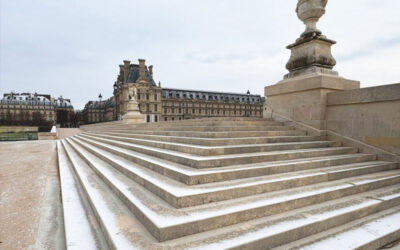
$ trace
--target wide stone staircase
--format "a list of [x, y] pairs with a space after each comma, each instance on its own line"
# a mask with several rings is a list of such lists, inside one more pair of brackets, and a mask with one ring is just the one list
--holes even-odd
[[57, 142], [67, 249], [76, 249], [298, 249], [376, 249], [400, 238], [400, 170], [397, 163], [378, 161], [375, 155], [358, 153], [357, 148], [343, 147], [340, 142], [329, 141], [323, 136], [314, 136], [283, 123], [267, 119], [247, 118], [210, 118], [207, 119], [164, 122], [147, 124], [127, 125], [117, 122], [84, 126], [84, 133]]

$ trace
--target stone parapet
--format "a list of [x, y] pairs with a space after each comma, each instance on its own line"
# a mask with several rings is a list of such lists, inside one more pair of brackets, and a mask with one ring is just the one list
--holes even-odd
[[328, 106], [335, 105], [341, 105], [362, 103], [379, 102], [383, 102], [400, 100], [400, 83], [396, 84], [387, 85], [372, 87], [359, 89], [355, 89], [350, 91], [331, 93], [328, 95], [327, 104]]
[[327, 111], [326, 119], [327, 129], [337, 133], [363, 142], [396, 154], [400, 156], [400, 84], [393, 84], [381, 86], [333, 93], [327, 95]]

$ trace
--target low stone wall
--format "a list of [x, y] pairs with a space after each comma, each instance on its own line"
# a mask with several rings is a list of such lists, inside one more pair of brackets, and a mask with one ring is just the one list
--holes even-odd
[[382, 86], [359, 89], [328, 93], [327, 98], [326, 122], [327, 130], [333, 131], [341, 135], [349, 137], [377, 147], [396, 154], [400, 156], [400, 84], [394, 84]]
[[38, 135], [38, 139], [41, 140], [55, 140], [57, 139], [57, 135], [56, 133], [48, 132], [39, 132]]

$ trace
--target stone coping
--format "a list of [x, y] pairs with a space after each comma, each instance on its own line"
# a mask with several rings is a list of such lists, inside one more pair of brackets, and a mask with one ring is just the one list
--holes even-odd
[[327, 106], [350, 104], [367, 103], [375, 102], [379, 102], [392, 101], [400, 100], [400, 83], [396, 83], [398, 84], [393, 84], [366, 88], [350, 90], [340, 92], [336, 92], [328, 93], [327, 100]]
[[0, 126], [0, 133], [3, 133], [8, 132], [6, 133], [13, 132], [38, 132], [38, 127], [26, 126]]

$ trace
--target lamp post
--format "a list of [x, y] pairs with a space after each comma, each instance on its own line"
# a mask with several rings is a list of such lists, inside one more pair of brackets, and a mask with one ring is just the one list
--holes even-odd
[[247, 94], [247, 101], [248, 103], [247, 108], [247, 112], [246, 113], [248, 114], [246, 114], [248, 118], [250, 116], [249, 112], [250, 106], [250, 92], [248, 89]]

